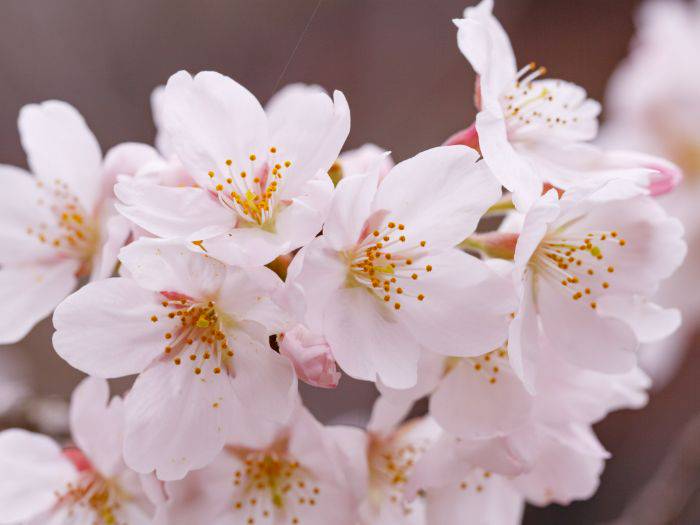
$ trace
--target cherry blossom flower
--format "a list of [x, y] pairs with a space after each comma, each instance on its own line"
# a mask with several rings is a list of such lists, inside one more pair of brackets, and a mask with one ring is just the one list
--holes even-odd
[[191, 250], [203, 252], [228, 264], [255, 266], [264, 264], [307, 243], [320, 231], [332, 190], [332, 184], [326, 173], [336, 159], [348, 134], [350, 125], [349, 107], [342, 93], [335, 91], [333, 101], [319, 87], [292, 85], [284, 89], [271, 100], [265, 111], [251, 93], [231, 79], [215, 72], [204, 72], [192, 77], [183, 70], [170, 78], [163, 94], [164, 101], [158, 119], [174, 153], [199, 187], [177, 188], [154, 185], [137, 185], [124, 192], [119, 186], [116, 191], [123, 204], [119, 212], [158, 237], [183, 239]]
[[680, 179], [680, 171], [662, 159], [640, 156], [631, 152], [606, 152], [588, 143], [597, 135], [600, 105], [587, 97], [584, 89], [567, 81], [543, 79], [546, 69], [530, 63], [518, 71], [513, 50], [507, 35], [492, 13], [493, 0], [483, 0], [478, 6], [465, 9], [464, 18], [454, 21], [458, 28], [458, 46], [478, 75], [475, 100], [479, 111], [474, 125], [448, 139], [447, 143], [478, 146], [486, 162], [503, 185], [514, 193], [513, 198], [517, 208], [526, 211], [542, 192], [543, 182], [567, 189], [589, 179], [598, 183], [617, 178], [628, 178], [655, 192], [666, 191]]
[[641, 190], [625, 181], [608, 182], [600, 188], [566, 192], [560, 200], [553, 189], [542, 197], [525, 217], [514, 254], [516, 282], [520, 283], [521, 304], [509, 331], [509, 351], [511, 362], [518, 374], [531, 384], [532, 366], [539, 344], [540, 332], [566, 358], [579, 366], [610, 373], [624, 372], [634, 367], [639, 343], [661, 339], [674, 331], [680, 322], [677, 310], [664, 310], [649, 301], [661, 281], [670, 276], [683, 260], [686, 249], [682, 239], [683, 229], [678, 220], [669, 217], [653, 199], [642, 194]]
[[328, 345], [323, 337], [313, 333], [302, 325], [298, 325], [290, 330], [278, 335], [277, 340], [281, 354], [287, 357], [293, 364], [298, 378], [310, 385], [325, 388], [333, 388], [338, 385], [341, 375], [336, 369], [336, 363], [332, 356]]
[[121, 442], [123, 438], [124, 408], [122, 400], [116, 397], [109, 401], [109, 388], [106, 381], [94, 378], [86, 378], [73, 393], [70, 416], [72, 434], [77, 448], [62, 449], [56, 442], [45, 436], [19, 429], [0, 431], [0, 470], [4, 473], [0, 482], [0, 523], [38, 525], [49, 523], [53, 525], [87, 523], [127, 523], [131, 525], [150, 525], [153, 509], [142, 489], [140, 477], [125, 466], [121, 458]]
[[380, 182], [389, 171], [396, 165], [388, 152], [375, 144], [368, 143], [356, 149], [347, 151], [340, 154], [338, 158], [329, 171], [329, 174], [335, 185], [343, 178], [348, 176], [364, 174], [378, 168], [378, 178]]
[[339, 426], [325, 427], [315, 420], [300, 404], [286, 424], [257, 428], [244, 439], [229, 443], [207, 467], [190, 473], [183, 480], [165, 483], [166, 503], [158, 509], [154, 524], [159, 525], [188, 525], [194, 523], [224, 524], [229, 523], [256, 524], [264, 523], [285, 525], [337, 523], [341, 525], [356, 525], [359, 499], [366, 490], [366, 465], [359, 460], [364, 454], [365, 436], [359, 429]]
[[322, 235], [304, 247], [289, 266], [287, 285], [301, 289], [306, 300], [305, 324], [311, 330], [325, 337], [337, 362], [346, 373], [359, 379], [374, 380], [378, 377], [389, 386], [406, 389], [416, 383], [416, 368], [422, 345], [450, 355], [477, 355], [500, 345], [504, 339], [508, 315], [514, 307], [510, 285], [480, 261], [454, 247], [474, 230], [483, 212], [499, 198], [499, 186], [482, 163], [476, 163], [477, 153], [460, 145], [429, 150], [399, 164], [377, 186], [378, 172], [343, 179], [337, 187]]
[[154, 469], [160, 479], [179, 479], [189, 470], [206, 466], [245, 421], [240, 414], [240, 402], [262, 417], [284, 421], [292, 410], [296, 381], [291, 363], [270, 348], [268, 336], [286, 329], [287, 317], [271, 300], [282, 284], [274, 272], [263, 267], [246, 269], [228, 267], [208, 256], [190, 251], [177, 242], [143, 238], [121, 250], [120, 259], [126, 276], [91, 283], [72, 295], [57, 307], [54, 317], [54, 346], [58, 354], [75, 367], [92, 375], [108, 378], [139, 374], [125, 402], [126, 418], [124, 453], [127, 465], [144, 474]]
[[[368, 429], [369, 435], [368, 459], [370, 474], [369, 493], [361, 509], [363, 525], [426, 525], [437, 523], [448, 525], [458, 525], [464, 521], [465, 511], [475, 523], [506, 525], [519, 523], [524, 499], [500, 477], [487, 470], [479, 469], [461, 461], [454, 446], [455, 438], [445, 439], [446, 435], [430, 417], [417, 418], [399, 425], [403, 414], [381, 403], [381, 398], [379, 404], [375, 405]], [[447, 461], [451, 463], [450, 472], [442, 465], [433, 465], [430, 457], [423, 459], [427, 453], [431, 457], [443, 442], [452, 453]], [[439, 476], [450, 475], [440, 479], [440, 483], [429, 485], [423, 472], [427, 464], [428, 475], [434, 472]], [[416, 498], [416, 478], [420, 483], [421, 495]], [[452, 475], [459, 470], [459, 476]]]
[[0, 165], [0, 174], [5, 184], [0, 200], [0, 238], [4, 247], [0, 259], [0, 296], [6, 306], [0, 324], [0, 344], [8, 344], [22, 339], [36, 323], [51, 313], [55, 306], [76, 287], [81, 277], [102, 278], [110, 275], [115, 266], [117, 253], [129, 235], [128, 223], [113, 211], [111, 188], [118, 173], [131, 173], [142, 163], [155, 156], [155, 151], [148, 146], [140, 144], [122, 144], [109, 151], [103, 161], [99, 145], [80, 114], [71, 105], [58, 101], [49, 101], [41, 104], [24, 106], [19, 117], [20, 135], [33, 175], [19, 168]]

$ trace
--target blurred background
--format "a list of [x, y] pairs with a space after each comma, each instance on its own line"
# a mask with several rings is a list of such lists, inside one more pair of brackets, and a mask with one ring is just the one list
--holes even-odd
[[[81, 111], [105, 150], [123, 141], [152, 142], [155, 132], [148, 103], [151, 90], [181, 68], [194, 72], [211, 69], [233, 76], [265, 102], [279, 87], [292, 82], [317, 83], [330, 90], [341, 89], [350, 100], [352, 127], [347, 149], [372, 141], [392, 151], [397, 161], [440, 143], [451, 133], [471, 123], [475, 113], [472, 101], [474, 74], [456, 47], [456, 31], [450, 20], [461, 15], [466, 0], [246, 0], [165, 0], [102, 2], [83, 0], [2, 0], [0, 10], [0, 163], [27, 166], [16, 129], [17, 114], [23, 104], [55, 98], [70, 102]], [[589, 0], [585, 2], [554, 0], [499, 0], [494, 11], [511, 37], [520, 64], [534, 61], [547, 67], [549, 76], [567, 79], [584, 86], [592, 97], [602, 101], [607, 81], [617, 64], [626, 56], [634, 29], [634, 15], [639, 3], [632, 0]], [[700, 408], [700, 356], [688, 351], [675, 376], [662, 390], [653, 392], [648, 407], [640, 411], [615, 413], [596, 427], [600, 439], [613, 455], [602, 477], [600, 491], [590, 500], [565, 507], [527, 508], [525, 524], [576, 524], [603, 523], [617, 517], [653, 475], [688, 421]], [[51, 323], [45, 320], [17, 346], [0, 350], [0, 409], [14, 397], [24, 398], [28, 390], [56, 400], [33, 407], [34, 425], [61, 425], [62, 403], [81, 377], [51, 351]], [[369, 407], [375, 394], [372, 386], [358, 384], [345, 377], [336, 391], [305, 392], [310, 407], [323, 421], [330, 421], [340, 413]], [[700, 524], [700, 500], [678, 509], [677, 524]]]

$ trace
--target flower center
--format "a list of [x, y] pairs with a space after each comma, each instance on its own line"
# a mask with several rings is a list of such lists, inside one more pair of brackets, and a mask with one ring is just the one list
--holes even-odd
[[509, 366], [507, 349], [503, 348], [498, 349], [479, 356], [462, 358], [456, 357], [447, 357], [444, 362], [444, 370], [443, 375], [447, 375], [451, 371], [463, 360], [468, 362], [471, 366], [474, 372], [478, 374], [485, 381], [493, 385], [497, 383], [499, 374], [504, 368]]
[[575, 301], [585, 298], [591, 308], [597, 309], [597, 298], [611, 288], [615, 267], [606, 260], [606, 255], [615, 250], [623, 249], [627, 244], [616, 230], [591, 232], [581, 235], [567, 235], [562, 232], [557, 232], [544, 238], [528, 265], [540, 276], [558, 281], [560, 288]]
[[123, 501], [129, 497], [115, 481], [104, 478], [92, 470], [81, 472], [80, 477], [77, 482], [68, 483], [64, 492], [56, 494], [59, 505], [69, 506], [71, 515], [76, 512], [76, 507], [90, 510], [95, 518], [94, 525], [118, 525], [117, 513]]
[[[192, 362], [194, 374], [200, 375], [208, 370], [218, 375], [225, 369], [229, 372], [234, 352], [229, 346], [226, 335], [223, 331], [220, 316], [213, 301], [203, 302], [197, 302], [186, 296], [171, 292], [160, 292], [164, 299], [161, 304], [168, 318], [172, 320], [179, 319], [179, 326], [164, 333], [165, 344], [164, 349], [164, 354], [172, 358], [174, 364], [178, 366], [185, 362]], [[149, 320], [154, 323], [159, 323], [159, 315], [152, 315]]]
[[226, 168], [226, 173], [219, 173], [209, 170], [208, 175], [211, 180], [211, 189], [216, 195], [221, 204], [227, 208], [236, 212], [239, 217], [246, 223], [261, 226], [271, 219], [274, 213], [277, 202], [276, 196], [285, 170], [291, 167], [291, 161], [280, 159], [276, 147], [270, 147], [269, 156], [266, 161], [260, 161], [254, 153], [249, 154], [249, 163], [245, 166], [233, 166], [233, 161], [229, 159], [225, 160]]
[[374, 230], [368, 234], [364, 238], [348, 256], [350, 263], [349, 275], [353, 283], [359, 283], [367, 287], [385, 302], [392, 303], [395, 310], [401, 309], [401, 298], [408, 297], [423, 301], [426, 295], [415, 290], [415, 283], [424, 272], [431, 272], [433, 268], [429, 265], [420, 266], [416, 262], [427, 254], [426, 240], [408, 240], [405, 225], [389, 221], [385, 227]]
[[276, 451], [240, 451], [230, 450], [244, 461], [245, 467], [233, 472], [233, 484], [237, 490], [233, 509], [247, 514], [246, 525], [253, 525], [258, 518], [267, 519], [273, 518], [275, 523], [286, 521], [290, 524], [299, 524], [298, 511], [304, 508], [317, 506], [322, 489], [312, 483], [311, 476], [299, 463]]
[[549, 131], [564, 128], [569, 125], [578, 123], [579, 117], [575, 113], [585, 100], [585, 96], [581, 98], [578, 90], [567, 87], [563, 82], [556, 80], [536, 80], [547, 72], [546, 68], [537, 66], [533, 62], [518, 71], [514, 84], [506, 92], [502, 94], [500, 100], [507, 122], [509, 134], [520, 133], [542, 129]]
[[376, 508], [380, 508], [387, 499], [391, 504], [399, 506], [404, 515], [412, 514], [414, 505], [404, 499], [403, 495], [405, 486], [417, 461], [427, 449], [430, 444], [428, 439], [408, 441], [402, 439], [402, 434], [408, 430], [413, 423], [409, 422], [406, 426], [398, 430], [396, 434], [387, 440], [373, 439], [370, 444], [369, 460], [370, 478], [370, 500]]
[[89, 261], [96, 248], [99, 236], [93, 220], [88, 215], [76, 196], [71, 193], [66, 183], [55, 179], [53, 188], [48, 188], [42, 181], [37, 181], [37, 185], [42, 191], [42, 195], [36, 203], [40, 206], [49, 210], [54, 219], [51, 223], [43, 222], [27, 228], [27, 234], [36, 237], [41, 243], [50, 245], [56, 249], [61, 256], [79, 259], [85, 262]]

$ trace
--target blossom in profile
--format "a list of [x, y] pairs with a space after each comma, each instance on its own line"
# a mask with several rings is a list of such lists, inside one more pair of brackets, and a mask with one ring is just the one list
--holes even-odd
[[154, 507], [144, 493], [140, 476], [126, 467], [121, 456], [124, 420], [124, 408], [122, 399], [118, 397], [109, 400], [109, 387], [105, 380], [87, 377], [75, 390], [72, 397], [70, 416], [71, 431], [75, 447], [63, 449], [49, 437], [20, 429], [11, 429], [0, 432], [0, 469], [3, 474], [0, 480], [0, 522], [4, 524], [43, 524], [68, 525], [84, 523], [151, 525]]
[[213, 72], [202, 72], [193, 77], [184, 70], [172, 76], [164, 89], [157, 114], [162, 126], [159, 130], [167, 140], [167, 150], [175, 156], [197, 183], [197, 187], [172, 187], [156, 184], [119, 185], [116, 192], [121, 201], [120, 212], [156, 237], [181, 239], [189, 249], [238, 266], [256, 266], [265, 264], [309, 242], [321, 229], [333, 187], [327, 173], [338, 156], [350, 129], [350, 116], [347, 102], [342, 93], [336, 91], [332, 99], [317, 86], [291, 85], [279, 92], [264, 109], [252, 94], [229, 77]]
[[284, 421], [292, 411], [296, 382], [291, 362], [270, 348], [269, 336], [285, 329], [288, 317], [272, 300], [282, 284], [275, 273], [264, 267], [243, 269], [227, 266], [203, 254], [190, 251], [178, 242], [155, 239], [142, 239], [124, 248], [119, 255], [125, 276], [90, 283], [61, 303], [54, 314], [54, 346], [58, 354], [76, 368], [95, 376], [109, 378], [139, 374], [125, 402], [126, 415], [124, 453], [127, 465], [144, 474], [154, 469], [160, 479], [179, 479], [189, 470], [202, 467], [209, 463], [230, 437], [247, 424], [240, 409], [242, 403], [259, 417]]
[[509, 315], [515, 307], [513, 292], [509, 283], [476, 258], [455, 247], [474, 230], [484, 211], [498, 199], [500, 192], [498, 184], [474, 151], [461, 145], [429, 150], [398, 164], [378, 183], [378, 171], [343, 179], [337, 186], [322, 235], [313, 240], [298, 253], [289, 268], [287, 285], [300, 291], [305, 299], [304, 324], [312, 331], [324, 337], [340, 367], [352, 377], [373, 381], [379, 379], [390, 387], [407, 388], [416, 383], [417, 365], [422, 346], [450, 355], [477, 355], [500, 345], [505, 338]]
[[545, 183], [565, 190], [585, 182], [601, 183], [608, 180], [623, 178], [631, 180], [653, 193], [667, 192], [679, 182], [682, 173], [678, 167], [662, 159], [627, 151], [606, 151], [590, 143], [597, 135], [600, 104], [588, 98], [584, 89], [570, 82], [557, 79], [545, 79], [546, 68], [530, 63], [518, 70], [509, 38], [492, 12], [494, 0], [484, 0], [476, 6], [467, 8], [462, 19], [453, 20], [458, 28], [458, 43], [460, 50], [469, 61], [477, 74], [475, 101], [478, 111], [474, 124], [449, 138], [447, 144], [463, 144], [478, 148], [500, 182], [513, 193], [513, 199], [518, 210], [527, 211], [541, 193]]
[[130, 232], [128, 221], [116, 213], [113, 204], [112, 186], [118, 174], [131, 174], [141, 165], [156, 157], [156, 152], [150, 146], [133, 143], [122, 144], [111, 149], [104, 159], [96, 139], [77, 110], [65, 102], [48, 101], [23, 107], [19, 117], [20, 136], [32, 174], [16, 167], [0, 165], [4, 189], [0, 197], [0, 238], [4, 247], [0, 256], [0, 296], [6, 306], [0, 322], [0, 344], [13, 343], [23, 338], [35, 324], [52, 312], [56, 305], [76, 287], [81, 278], [99, 279], [109, 276], [114, 269], [119, 248], [126, 242]]

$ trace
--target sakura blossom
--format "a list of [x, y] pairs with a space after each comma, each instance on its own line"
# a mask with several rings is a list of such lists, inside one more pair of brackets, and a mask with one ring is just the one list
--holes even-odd
[[299, 404], [292, 418], [285, 424], [268, 425], [227, 444], [219, 455], [205, 468], [190, 473], [183, 480], [167, 482], [164, 488], [166, 496], [165, 503], [159, 507], [154, 524], [187, 525], [196, 522], [219, 524], [229, 523], [314, 524], [336, 523], [356, 525], [359, 499], [364, 494], [367, 474], [365, 465], [356, 459], [363, 451], [365, 436], [359, 429], [340, 426], [323, 427]]
[[174, 154], [197, 183], [197, 187], [175, 188], [158, 185], [138, 185], [117, 193], [123, 204], [119, 211], [157, 237], [181, 239], [190, 250], [205, 253], [226, 263], [245, 266], [262, 265], [309, 242], [320, 231], [331, 195], [332, 183], [326, 173], [336, 159], [349, 132], [350, 122], [349, 109], [343, 93], [336, 91], [332, 100], [318, 87], [294, 85], [288, 87], [271, 100], [266, 111], [252, 94], [229, 77], [213, 72], [203, 72], [193, 76], [183, 71], [172, 75], [164, 89], [162, 105], [156, 113]]
[[461, 239], [473, 232], [482, 214], [498, 199], [500, 191], [496, 182], [473, 150], [458, 145], [429, 150], [397, 165], [378, 183], [378, 171], [343, 179], [336, 189], [322, 235], [305, 246], [290, 265], [287, 283], [300, 289], [306, 301], [305, 324], [314, 332], [324, 336], [339, 366], [351, 376], [369, 381], [378, 378], [390, 387], [407, 388], [416, 383], [418, 358], [424, 345], [444, 354], [477, 355], [497, 346], [505, 339], [508, 317], [515, 307], [511, 286], [485, 264], [455, 248]]
[[463, 144], [479, 148], [485, 161], [502, 184], [512, 192], [515, 205], [525, 212], [540, 194], [544, 182], [565, 189], [587, 181], [602, 182], [606, 180], [626, 178], [653, 192], [665, 192], [678, 183], [682, 174], [677, 167], [662, 159], [626, 151], [603, 151], [588, 142], [597, 136], [600, 104], [587, 96], [583, 88], [567, 81], [543, 79], [548, 70], [531, 62], [518, 70], [510, 41], [502, 26], [492, 14], [494, 0], [484, 0], [476, 6], [467, 8], [462, 19], [453, 20], [458, 28], [458, 46], [477, 74], [475, 102], [479, 112], [473, 125], [449, 138], [446, 144]]
[[[0, 345], [18, 342], [44, 317], [53, 316], [53, 350], [69, 366], [87, 375], [70, 398], [41, 397], [37, 403], [60, 424], [37, 424], [29, 406], [36, 394], [11, 367], [0, 373], [0, 468], [0, 525], [54, 525], [264, 525], [518, 525], [527, 506], [568, 505], [595, 495], [613, 445], [598, 437], [593, 427], [615, 410], [644, 408], [651, 384], [643, 349], [677, 345], [693, 328], [681, 329], [681, 313], [695, 315], [688, 269], [679, 273], [680, 293], [664, 287], [685, 261], [687, 230], [693, 242], [697, 128], [692, 126], [696, 65], [684, 55], [697, 43], [697, 5], [653, 3], [643, 9], [638, 49], [615, 76], [608, 99], [613, 117], [602, 137], [598, 137], [600, 106], [577, 84], [546, 77], [546, 69], [532, 63], [518, 69], [510, 39], [493, 13], [493, 0], [482, 0], [457, 18], [456, 58], [463, 54], [476, 72], [476, 120], [441, 143], [439, 135], [407, 151], [398, 140], [350, 129], [350, 108], [343, 92], [295, 82], [279, 89], [299, 42], [265, 105], [233, 77], [213, 71], [178, 71], [150, 93], [155, 146], [126, 141], [103, 153], [77, 109], [56, 100], [23, 107], [18, 129], [31, 171], [0, 165], [7, 186], [0, 196], [0, 299]], [[391, 110], [395, 88], [372, 86]], [[245, 69], [235, 78], [255, 86]], [[362, 381], [371, 391], [354, 396]], [[647, 63], [659, 74], [648, 80]]]
[[65, 102], [48, 101], [23, 107], [19, 117], [20, 136], [32, 173], [12, 166], [0, 165], [0, 175], [4, 182], [0, 215], [0, 237], [5, 247], [0, 255], [0, 293], [6, 306], [0, 325], [0, 343], [6, 344], [20, 341], [37, 322], [49, 315], [60, 301], [76, 288], [80, 278], [100, 279], [109, 276], [115, 268], [117, 251], [127, 240], [129, 233], [128, 221], [114, 212], [112, 186], [117, 173], [130, 174], [157, 154], [149, 145], [131, 143], [119, 145], [109, 151], [104, 159], [96, 139], [77, 110]]
[[0, 432], [0, 464], [3, 474], [0, 484], [0, 499], [2, 506], [0, 522], [4, 524], [44, 524], [111, 523], [150, 524], [155, 509], [143, 489], [139, 476], [124, 465], [121, 455], [124, 423], [124, 402], [118, 396], [109, 401], [109, 387], [105, 380], [87, 377], [73, 393], [70, 418], [74, 447], [63, 448], [49, 437], [20, 429], [11, 429]]
[[[154, 470], [161, 479], [179, 479], [188, 471], [208, 464], [243, 422], [237, 418], [243, 403], [260, 417], [284, 421], [292, 411], [296, 380], [291, 363], [269, 347], [269, 335], [284, 330], [288, 316], [271, 300], [282, 283], [273, 272], [263, 267], [244, 269], [227, 266], [205, 255], [190, 251], [177, 242], [155, 239], [142, 239], [121, 250], [120, 258], [125, 276], [90, 283], [61, 303], [54, 314], [54, 346], [59, 355], [75, 367], [95, 376], [109, 378], [139, 374], [125, 402], [124, 458], [130, 467], [144, 474]], [[271, 383], [264, 395], [258, 390], [259, 380]], [[106, 335], [111, 344], [102, 344]]]

